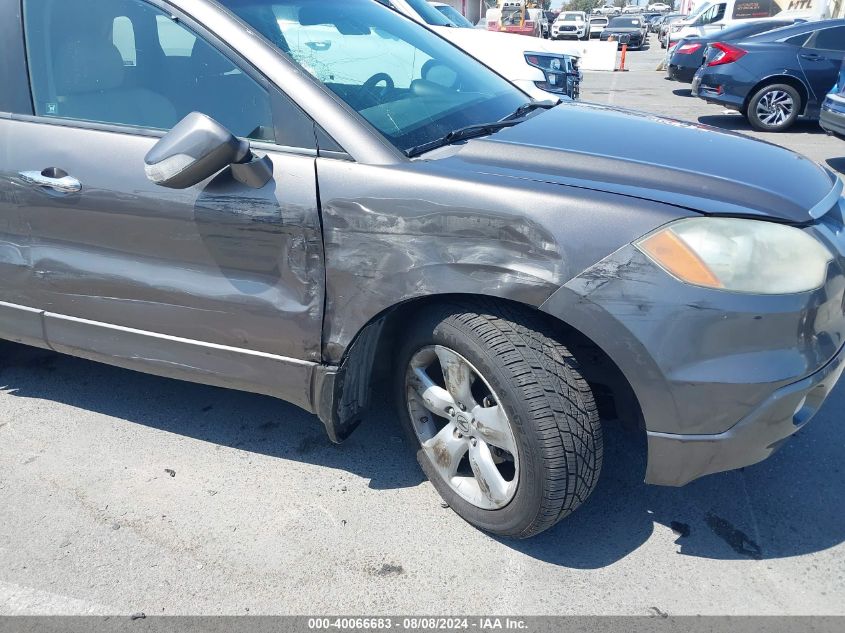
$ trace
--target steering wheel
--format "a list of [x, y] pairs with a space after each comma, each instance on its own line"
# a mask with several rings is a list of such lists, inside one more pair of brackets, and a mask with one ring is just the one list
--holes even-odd
[[[380, 72], [367, 79], [361, 86], [360, 91], [362, 95], [368, 95], [375, 99], [378, 103], [381, 103], [389, 91], [393, 90], [395, 86], [394, 82], [391, 76], [384, 72]], [[378, 84], [382, 82], [386, 83], [383, 88], [377, 89]]]

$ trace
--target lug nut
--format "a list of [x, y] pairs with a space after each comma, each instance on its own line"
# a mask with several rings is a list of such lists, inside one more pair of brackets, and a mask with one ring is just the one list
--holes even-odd
[[466, 407], [463, 403], [459, 403], [459, 407], [461, 410], [462, 411], [466, 411]]
[[451, 407], [447, 407], [446, 412], [449, 416], [454, 417], [455, 415], [455, 410], [454, 408], [450, 406]]
[[475, 438], [471, 438], [471, 444], [474, 448], [477, 444], [477, 439]]

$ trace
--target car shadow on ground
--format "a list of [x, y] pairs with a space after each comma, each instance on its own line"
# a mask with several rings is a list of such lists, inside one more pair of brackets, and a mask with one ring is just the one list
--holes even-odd
[[[706, 115], [697, 117], [699, 123], [728, 130], [742, 132], [755, 130], [741, 114], [738, 113], [734, 114]], [[798, 120], [789, 130], [790, 133], [803, 133], [823, 135], [826, 133], [819, 125], [817, 121]], [[778, 132], [771, 132], [772, 142], [777, 142]]]
[[829, 167], [839, 173], [845, 175], [845, 157], [834, 158], [826, 159], [826, 162]]
[[675, 95], [681, 97], [692, 97], [691, 88], [681, 88], [679, 89], [675, 89], [671, 92]]
[[[593, 569], [613, 564], [645, 544], [659, 528], [669, 535], [656, 542], [667, 542], [681, 555], [718, 559], [763, 559], [798, 556], [827, 549], [845, 541], [845, 504], [838, 503], [845, 486], [845, 449], [836, 413], [845, 407], [845, 389], [837, 389], [818, 417], [769, 461], [740, 471], [709, 476], [682, 488], [647, 486], [642, 481], [647, 456], [641, 435], [615, 427], [606, 429], [603, 473], [596, 491], [582, 508], [547, 532], [528, 540], [497, 539], [504, 545], [541, 561], [572, 568]], [[0, 343], [0, 388], [17, 397], [54, 401], [144, 426], [260, 454], [343, 470], [370, 480], [370, 488], [377, 490], [418, 486], [424, 479], [396, 424], [392, 410], [383, 399], [349, 440], [341, 446], [331, 445], [316, 417], [273, 398], [155, 377], [22, 346]]]

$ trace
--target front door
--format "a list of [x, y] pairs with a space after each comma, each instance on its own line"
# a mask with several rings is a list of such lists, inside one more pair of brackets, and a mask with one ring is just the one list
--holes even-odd
[[[26, 0], [24, 17], [35, 116], [0, 121], [5, 137], [16, 152], [3, 154], [0, 172], [16, 179], [16, 206], [28, 226], [28, 288], [23, 307], [45, 311], [45, 335], [54, 348], [84, 355], [87, 350], [113, 356], [137, 354], [141, 360], [179, 365], [178, 352], [167, 358], [143, 358], [189, 345], [193, 355], [227, 356], [228, 363], [194, 367], [201, 373], [239, 371], [237, 364], [269, 355], [304, 361], [319, 361], [324, 279], [313, 149], [279, 147], [272, 113], [280, 96], [228, 50], [199, 29], [143, 0]], [[254, 151], [270, 155], [275, 177], [260, 190], [236, 182], [227, 171], [190, 189], [176, 191], [154, 186], [144, 176], [144, 156], [164, 132], [192, 110], [208, 114], [239, 136], [253, 139]], [[133, 352], [127, 346], [147, 339], [152, 343]]]

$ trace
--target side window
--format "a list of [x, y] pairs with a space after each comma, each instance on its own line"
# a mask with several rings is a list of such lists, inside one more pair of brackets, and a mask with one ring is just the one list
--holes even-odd
[[781, 40], [785, 43], [791, 45], [802, 47], [804, 46], [808, 39], [809, 35], [808, 33], [804, 33]]
[[28, 60], [36, 115], [157, 129], [169, 129], [191, 111], [200, 111], [219, 121], [238, 136], [270, 141], [274, 140], [270, 98], [266, 90], [214, 47], [182, 24], [142, 0], [24, 0], [24, 18]]
[[838, 26], [817, 31], [806, 46], [809, 48], [834, 51], [845, 51], [845, 26]]

